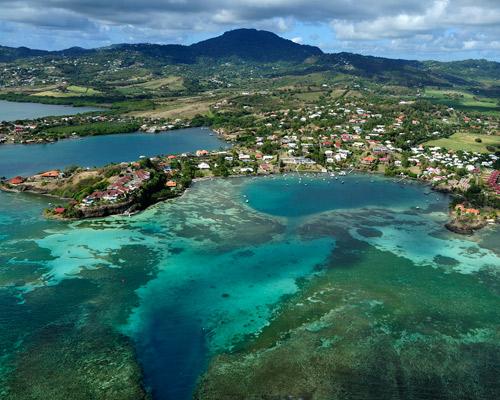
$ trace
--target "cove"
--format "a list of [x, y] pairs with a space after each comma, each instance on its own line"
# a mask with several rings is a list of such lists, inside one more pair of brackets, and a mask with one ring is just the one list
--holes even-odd
[[378, 175], [352, 174], [346, 177], [339, 177], [335, 178], [325, 175], [303, 175], [293, 174], [288, 176], [257, 180], [246, 185], [242, 193], [248, 200], [252, 207], [259, 211], [273, 215], [287, 217], [298, 217], [317, 213], [329, 210], [345, 210], [353, 208], [374, 207], [397, 209], [425, 208], [432, 203], [440, 203], [447, 198], [442, 194], [434, 192], [418, 183], [410, 182], [396, 182]]

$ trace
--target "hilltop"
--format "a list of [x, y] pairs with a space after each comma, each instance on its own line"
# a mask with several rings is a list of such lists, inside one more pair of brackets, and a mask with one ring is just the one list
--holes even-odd
[[202, 57], [218, 59], [232, 57], [237, 57], [243, 60], [263, 61], [267, 62], [288, 61], [301, 62], [312, 56], [318, 56], [324, 53], [318, 48], [313, 46], [297, 44], [290, 40], [284, 39], [273, 33], [254, 29], [236, 29], [225, 33], [220, 36], [196, 43], [189, 46], [172, 44], [162, 45], [145, 43], [135, 44], [120, 44], [94, 49], [86, 49], [75, 47], [58, 51], [35, 50], [24, 47], [14, 48], [0, 46], [0, 62], [6, 62], [35, 57], [77, 57], [93, 55], [111, 55], [123, 52], [137, 52], [146, 57], [151, 57], [174, 63], [193, 63]]

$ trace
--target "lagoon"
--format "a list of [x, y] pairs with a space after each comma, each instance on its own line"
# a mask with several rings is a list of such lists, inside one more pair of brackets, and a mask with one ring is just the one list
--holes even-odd
[[[461, 237], [444, 230], [448, 198], [417, 184], [402, 185], [387, 178], [347, 175], [344, 185], [329, 176], [289, 176], [281, 177], [220, 179], [196, 183], [180, 199], [156, 205], [137, 215], [68, 223], [44, 220], [40, 214], [47, 201], [36, 196], [0, 192], [0, 357], [4, 361], [0, 370], [0, 394], [9, 399], [32, 398], [34, 393], [54, 393], [54, 398], [92, 398], [97, 388], [103, 388], [98, 396], [119, 400], [141, 398], [141, 379], [155, 400], [189, 400], [200, 376], [210, 367], [205, 387], [213, 390], [203, 398], [223, 398], [221, 394], [245, 392], [258, 398], [262, 386], [271, 392], [284, 376], [282, 367], [273, 372], [278, 379], [266, 381], [269, 364], [288, 367], [295, 374], [288, 387], [292, 389], [302, 370], [294, 371], [294, 366], [307, 365], [313, 367], [318, 363], [293, 359], [304, 353], [332, 367], [332, 382], [358, 382], [341, 390], [354, 398], [370, 398], [385, 389], [382, 399], [397, 395], [390, 383], [403, 376], [399, 394], [431, 392], [438, 398], [455, 398], [459, 390], [480, 390], [475, 398], [486, 399], [499, 394], [494, 373], [500, 350], [496, 329], [498, 325], [498, 271], [500, 264], [499, 231], [484, 230], [472, 238]], [[276, 336], [295, 350], [272, 358], [278, 349], [269, 345]], [[308, 324], [293, 328], [305, 309], [309, 313]], [[372, 391], [374, 365], [381, 386]], [[252, 354], [250, 350], [268, 347], [266, 352]], [[292, 318], [277, 317], [290, 309]], [[213, 357], [226, 352], [222, 360]], [[327, 355], [337, 362], [326, 362]]]
[[137, 133], [91, 136], [74, 139], [64, 139], [54, 143], [25, 145], [19, 144], [12, 144], [0, 145], [0, 176], [11, 177], [15, 175], [25, 176], [51, 169], [60, 169], [72, 165], [87, 167], [102, 166], [109, 163], [138, 160], [141, 155], [150, 157], [162, 154], [175, 154], [194, 151], [198, 149], [214, 150], [227, 147], [227, 143], [211, 133], [209, 129], [199, 128], [189, 128], [154, 134]]
[[59, 116], [79, 114], [89, 112], [100, 111], [103, 109], [92, 107], [77, 107], [66, 105], [57, 105], [23, 102], [15, 102], [0, 100], [0, 121], [13, 121], [29, 119], [33, 119], [51, 116]]

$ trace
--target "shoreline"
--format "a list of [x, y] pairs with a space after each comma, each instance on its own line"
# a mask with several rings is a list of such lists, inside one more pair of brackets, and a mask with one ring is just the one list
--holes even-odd
[[[173, 197], [158, 200], [141, 208], [133, 208], [139, 206], [139, 202], [137, 202], [132, 199], [127, 202], [111, 204], [108, 206], [102, 206], [102, 210], [95, 215], [79, 217], [65, 217], [60, 215], [44, 212], [45, 218], [63, 221], [72, 221], [87, 220], [103, 218], [114, 216], [130, 216], [135, 215], [147, 210], [155, 205], [182, 197], [189, 188], [188, 186], [180, 193]], [[484, 220], [478, 221], [467, 221], [459, 218], [448, 211], [448, 220], [443, 226], [451, 232], [462, 235], [471, 235], [487, 226], [499, 223]], [[279, 177], [289, 174], [300, 174], [320, 176], [327, 173], [316, 171], [293, 171], [286, 172], [263, 174], [258, 173], [243, 175], [235, 174], [224, 177], [218, 176], [211, 176], [192, 178], [192, 184], [219, 179], [250, 178], [265, 177], [274, 176]], [[13, 188], [8, 188], [4, 184], [0, 184], [0, 190], [12, 193], [28, 193], [51, 198], [66, 202], [73, 199], [64, 198], [48, 193], [44, 193], [33, 190], [17, 190]], [[444, 190], [433, 186], [428, 182], [424, 181], [412, 177], [406, 176], [402, 179], [428, 187], [431, 191], [448, 195], [453, 197], [454, 193], [451, 189]], [[395, 181], [398, 177], [387, 177], [382, 172], [376, 171], [368, 171], [361, 169], [354, 168], [345, 176], [349, 176], [352, 172], [365, 175], [374, 175], [386, 178]], [[123, 212], [113, 212], [113, 209], [120, 209], [126, 207]]]

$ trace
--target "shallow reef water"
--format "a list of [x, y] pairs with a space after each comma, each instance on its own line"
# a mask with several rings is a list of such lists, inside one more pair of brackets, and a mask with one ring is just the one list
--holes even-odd
[[[315, 399], [368, 398], [422, 399], [427, 398], [487, 399], [500, 394], [498, 374], [500, 355], [498, 304], [499, 232], [490, 227], [469, 239], [444, 230], [448, 198], [424, 186], [365, 175], [351, 175], [338, 179], [325, 175], [290, 175], [278, 177], [225, 179], [197, 182], [180, 198], [156, 205], [137, 215], [67, 223], [43, 220], [40, 213], [47, 202], [39, 197], [0, 193], [0, 384], [2, 397], [9, 399], [34, 398], [67, 398], [70, 392], [74, 398], [140, 399], [190, 399], [193, 393], [199, 399], [282, 398], [288, 396]], [[55, 391], [44, 381], [59, 385]]]

